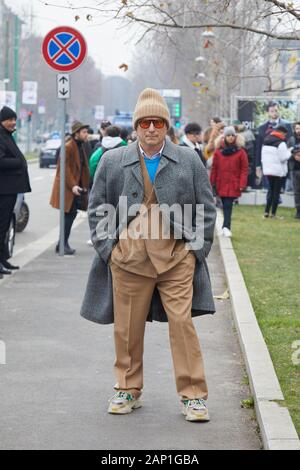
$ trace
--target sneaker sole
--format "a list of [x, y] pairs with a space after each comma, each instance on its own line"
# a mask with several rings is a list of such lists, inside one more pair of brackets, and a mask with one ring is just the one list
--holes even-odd
[[133, 410], [138, 409], [142, 407], [142, 402], [138, 400], [132, 406], [128, 406], [123, 408], [119, 408], [119, 407], [114, 405], [110, 405], [108, 411], [109, 414], [116, 414], [120, 415], [133, 413], [132, 412]]

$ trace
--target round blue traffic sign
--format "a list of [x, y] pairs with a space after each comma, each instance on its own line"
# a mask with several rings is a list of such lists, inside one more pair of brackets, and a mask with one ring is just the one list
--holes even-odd
[[75, 29], [67, 26], [54, 29], [48, 33], [43, 42], [42, 51], [45, 59], [49, 66], [58, 71], [63, 72], [69, 72], [74, 70], [80, 66], [86, 57], [87, 51], [86, 43], [84, 37]]

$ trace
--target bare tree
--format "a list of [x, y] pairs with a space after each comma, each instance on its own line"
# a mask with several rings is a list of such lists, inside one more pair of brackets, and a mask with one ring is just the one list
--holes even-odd
[[[278, 57], [274, 57], [266, 67], [264, 55], [270, 54], [267, 49], [268, 37], [258, 36], [243, 30], [231, 30], [225, 31], [209, 29], [196, 31], [188, 28], [180, 30], [176, 29], [164, 31], [163, 27], [148, 33], [147, 44], [147, 56], [142, 60], [145, 42], [136, 52], [136, 63], [132, 77], [138, 86], [143, 82], [143, 76], [151, 79], [151, 83], [155, 83], [159, 80], [160, 88], [180, 87], [184, 98], [185, 114], [204, 123], [209, 121], [209, 117], [218, 114], [223, 117], [229, 117], [231, 113], [231, 95], [237, 95], [250, 94], [255, 95], [274, 89], [271, 72]], [[231, 22], [236, 22], [239, 17], [254, 21], [257, 14], [253, 9], [252, 2], [236, 1], [233, 8], [227, 14]]]
[[[74, 0], [62, 5], [56, 4], [57, 7], [73, 9], [76, 20], [84, 17], [96, 24], [106, 21], [118, 21], [121, 28], [127, 28], [131, 35], [134, 29], [135, 44], [143, 44], [147, 38], [146, 59], [141, 61], [146, 49], [137, 49], [138, 57], [131, 69], [131, 77], [138, 87], [145, 82], [145, 75], [151, 83], [161, 87], [178, 87], [182, 89], [187, 114], [202, 114], [203, 109], [214, 114], [218, 113], [225, 117], [230, 115], [231, 95], [241, 94], [283, 93], [299, 88], [294, 80], [283, 80], [279, 68], [282, 61], [284, 48], [294, 49], [291, 41], [299, 40], [300, 1], [254, 0], [106, 0], [92, 1]], [[288, 64], [282, 72], [293, 78], [293, 71], [298, 66], [294, 63]], [[56, 0], [48, 1], [40, 0], [45, 4], [55, 5]], [[196, 62], [195, 58], [200, 55], [205, 58], [203, 62]]]
[[[39, 0], [46, 5], [54, 5], [58, 7], [76, 10], [80, 9], [87, 14], [87, 19], [97, 18], [101, 13], [101, 18], [105, 17], [109, 19], [113, 18], [128, 23], [137, 23], [145, 27], [147, 32], [159, 29], [189, 29], [196, 30], [208, 28], [214, 28], [246, 31], [259, 35], [275, 39], [290, 40], [296, 40], [300, 38], [300, 32], [297, 28], [300, 17], [299, 1], [257, 0], [251, 0], [247, 2], [255, 14], [255, 21], [246, 17], [238, 17], [232, 22], [232, 10], [236, 9], [237, 0], [183, 0], [179, 1], [147, 0], [104, 0], [85, 2], [69, 2], [65, 5], [60, 5], [50, 1]], [[272, 30], [265, 30], [264, 23], [267, 18], [271, 18], [272, 24]]]

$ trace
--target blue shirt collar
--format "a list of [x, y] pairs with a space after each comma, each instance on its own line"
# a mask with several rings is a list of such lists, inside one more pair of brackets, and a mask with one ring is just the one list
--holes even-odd
[[152, 156], [151, 157], [146, 154], [142, 148], [140, 144], [139, 145], [140, 150], [143, 157], [148, 159], [153, 160], [157, 158], [161, 158], [165, 145], [165, 143], [164, 143], [160, 151], [156, 154]]

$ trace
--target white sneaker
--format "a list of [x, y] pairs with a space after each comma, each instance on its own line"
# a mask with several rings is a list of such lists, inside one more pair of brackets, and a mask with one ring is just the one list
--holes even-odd
[[136, 399], [132, 394], [125, 392], [119, 391], [109, 400], [109, 404], [108, 413], [113, 414], [127, 414], [131, 413], [134, 409], [138, 409], [142, 406], [142, 402], [140, 397]]
[[222, 231], [224, 236], [228, 238], [231, 238], [232, 237], [232, 233], [229, 229], [225, 227]]
[[207, 422], [210, 420], [208, 411], [207, 406], [204, 400], [200, 399], [197, 399], [193, 400], [184, 400], [182, 403], [182, 414], [187, 418], [184, 418], [188, 421], [194, 421]]
[[88, 246], [93, 247], [93, 243], [92, 240], [88, 240], [86, 243]]

